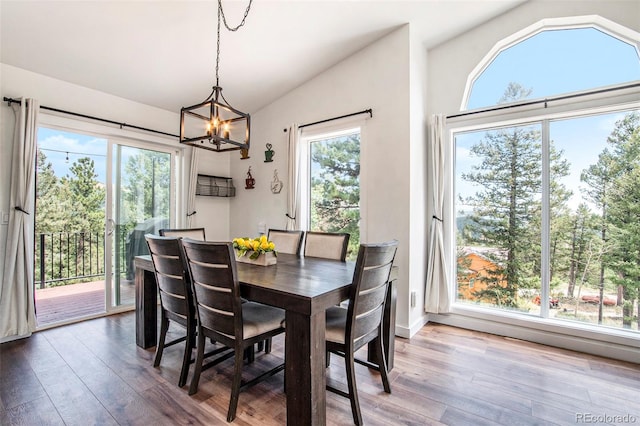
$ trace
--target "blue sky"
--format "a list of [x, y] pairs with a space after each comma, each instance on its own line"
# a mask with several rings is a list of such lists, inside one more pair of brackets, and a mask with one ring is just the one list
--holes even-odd
[[524, 87], [532, 90], [530, 98], [541, 98], [560, 93], [567, 93], [631, 81], [640, 80], [640, 61], [636, 49], [631, 45], [593, 28], [544, 31], [500, 53], [491, 64], [476, 80], [468, 104], [468, 109], [495, 105], [510, 82], [515, 81]]
[[92, 136], [66, 132], [42, 127], [40, 127], [38, 134], [38, 146], [45, 154], [48, 162], [52, 164], [55, 174], [60, 177], [65, 176], [71, 176], [69, 169], [75, 161], [83, 157], [88, 157], [94, 160], [99, 181], [106, 184], [106, 168], [107, 140]]
[[[529, 98], [543, 98], [549, 96], [632, 81], [640, 80], [640, 60], [637, 50], [632, 46], [595, 29], [587, 28], [575, 30], [559, 30], [542, 32], [502, 52], [475, 82], [469, 101], [469, 109], [495, 105], [511, 81], [533, 90]], [[616, 122], [624, 117], [625, 113], [614, 113], [550, 122], [550, 136], [556, 148], [564, 151], [564, 156], [571, 164], [571, 173], [561, 182], [574, 193], [569, 205], [574, 208], [582, 201], [580, 175], [583, 170], [597, 161], [598, 156], [607, 145], [606, 140], [614, 128]], [[469, 148], [483, 137], [486, 132], [474, 132], [458, 135], [456, 141], [456, 174], [468, 172], [479, 160], [469, 156]], [[456, 177], [456, 194], [471, 194], [480, 189]]]

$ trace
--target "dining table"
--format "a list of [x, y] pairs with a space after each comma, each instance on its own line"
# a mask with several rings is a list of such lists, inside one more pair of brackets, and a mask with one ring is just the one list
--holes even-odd
[[[287, 425], [326, 425], [326, 391], [325, 310], [348, 299], [355, 263], [280, 253], [277, 257], [277, 264], [266, 266], [237, 262], [237, 270], [242, 298], [285, 309], [286, 330], [285, 335], [285, 381]], [[153, 265], [149, 255], [134, 258], [136, 294], [136, 342], [139, 347], [148, 348], [156, 345], [158, 296]], [[394, 283], [398, 268], [394, 267], [383, 315], [383, 344], [389, 370], [393, 368], [396, 292]], [[371, 343], [366, 363], [377, 365]]]

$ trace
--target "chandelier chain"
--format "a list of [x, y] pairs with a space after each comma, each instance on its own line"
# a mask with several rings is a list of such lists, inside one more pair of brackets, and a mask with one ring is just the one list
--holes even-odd
[[245, 21], [249, 13], [252, 3], [253, 0], [249, 0], [249, 3], [246, 9], [242, 20], [239, 25], [235, 26], [237, 27], [231, 28], [227, 23], [225, 14], [223, 9], [221, 0], [219, 0], [219, 9], [222, 16], [222, 19], [224, 23], [227, 30], [234, 32], [236, 31], [245, 24]]
[[217, 40], [216, 63], [216, 67], [215, 71], [216, 77], [216, 86], [219, 86], [219, 73], [220, 51], [220, 39], [221, 17], [227, 30], [234, 32], [243, 26], [249, 13], [253, 0], [249, 0], [249, 3], [245, 11], [242, 21], [235, 27], [230, 27], [227, 22], [222, 5], [222, 0], [218, 0], [218, 11], [217, 34]]

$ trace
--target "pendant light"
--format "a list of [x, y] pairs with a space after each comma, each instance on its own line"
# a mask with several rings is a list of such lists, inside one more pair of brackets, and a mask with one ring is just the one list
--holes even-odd
[[218, 0], [217, 43], [215, 78], [215, 83], [210, 94], [205, 101], [195, 105], [181, 108], [180, 121], [180, 143], [217, 152], [246, 149], [248, 151], [250, 144], [250, 114], [242, 112], [231, 106], [225, 99], [219, 84], [220, 38], [221, 20], [229, 31], [236, 31], [243, 26], [251, 8], [252, 0], [250, 0], [240, 24], [232, 28], [228, 26], [224, 13], [221, 0]]

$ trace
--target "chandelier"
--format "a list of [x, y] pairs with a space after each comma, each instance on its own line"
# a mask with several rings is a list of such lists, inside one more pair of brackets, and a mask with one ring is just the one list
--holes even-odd
[[218, 0], [217, 43], [215, 77], [215, 84], [210, 95], [201, 103], [191, 106], [181, 108], [180, 121], [180, 143], [196, 147], [219, 152], [244, 149], [248, 151], [250, 144], [250, 115], [234, 108], [225, 99], [219, 84], [220, 38], [221, 20], [229, 31], [236, 31], [243, 26], [251, 8], [252, 0], [250, 0], [240, 24], [235, 27], [229, 27], [222, 7], [222, 1]]

